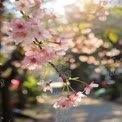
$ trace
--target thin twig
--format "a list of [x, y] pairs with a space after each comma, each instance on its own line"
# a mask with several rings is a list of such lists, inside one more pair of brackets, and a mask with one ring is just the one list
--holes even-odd
[[61, 77], [64, 83], [66, 80], [63, 76], [62, 74], [52, 62], [48, 62], [55, 70], [59, 75], [59, 77]]

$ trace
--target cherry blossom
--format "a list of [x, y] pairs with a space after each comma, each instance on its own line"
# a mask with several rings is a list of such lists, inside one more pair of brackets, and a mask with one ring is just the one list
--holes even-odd
[[10, 36], [8, 37], [12, 39], [10, 40], [12, 40], [17, 44], [21, 43], [22, 42], [31, 43], [33, 41], [31, 35], [30, 37], [30, 32], [29, 34], [28, 29], [30, 25], [28, 22], [20, 18], [16, 18], [12, 20], [9, 25], [10, 25], [10, 27], [12, 30], [12, 32], [8, 34]]
[[57, 44], [52, 46], [55, 48], [56, 55], [62, 56], [65, 55], [67, 50], [68, 50], [68, 46], [66, 44], [66, 39], [65, 41], [63, 40], [59, 40], [53, 43]]
[[88, 33], [88, 38], [84, 39], [85, 38], [81, 39], [83, 38], [78, 39], [76, 43], [77, 43], [75, 48], [72, 49], [72, 51], [79, 54], [80, 53], [90, 54], [94, 53], [97, 49], [98, 48], [101, 46], [102, 46], [103, 42], [104, 41], [98, 38], [92, 33], [90, 33], [89, 35]]
[[35, 4], [37, 5], [41, 3], [43, 1], [41, 0], [34, 0]]
[[78, 104], [76, 100], [72, 99], [72, 97], [70, 96], [64, 97], [66, 96], [61, 96], [63, 97], [60, 97], [58, 101], [55, 103], [54, 103], [53, 107], [56, 108], [60, 108], [58, 107], [63, 108], [68, 108], [73, 106], [77, 106]]
[[28, 11], [30, 6], [28, 1], [22, 0], [18, 0], [20, 1], [15, 1], [14, 3], [16, 7], [15, 6], [16, 10], [20, 11], [24, 11], [27, 12]]
[[56, 52], [57, 55], [61, 55], [61, 56], [66, 54], [66, 52], [62, 49], [58, 50]]
[[12, 38], [16, 45], [17, 44], [18, 44], [22, 42], [31, 43], [30, 41], [32, 41], [30, 37], [28, 32], [24, 31], [26, 32], [13, 32], [11, 36], [11, 40]]
[[27, 45], [29, 46], [24, 46], [25, 53], [26, 57], [24, 59], [23, 64], [30, 69], [34, 69], [39, 65], [43, 64], [47, 62], [49, 62], [58, 58], [58, 54], [56, 52], [51, 46], [45, 45], [41, 48], [43, 49], [38, 49], [40, 48], [32, 44]]
[[[74, 106], [78, 106], [78, 105], [82, 98], [84, 98], [88, 96], [84, 95], [87, 94], [89, 94], [92, 88], [97, 87], [99, 86], [93, 82], [89, 84], [87, 84], [83, 82], [80, 82], [86, 85], [83, 92], [75, 92], [69, 85], [67, 81], [68, 81], [68, 76], [67, 78], [63, 76], [63, 75], [58, 69], [52, 62], [52, 61], [58, 59], [60, 55], [61, 56], [65, 55], [67, 50], [75, 46], [74, 51], [78, 53], [80, 52], [90, 54], [96, 51], [96, 49], [100, 47], [102, 45], [103, 41], [97, 38], [94, 34], [89, 32], [88, 35], [87, 40], [86, 38], [82, 40], [83, 39], [77, 40], [77, 44], [74, 44], [73, 40], [74, 34], [69, 30], [67, 35], [61, 35], [59, 39], [59, 37], [52, 36], [58, 34], [52, 33], [48, 27], [47, 19], [48, 21], [52, 15], [44, 13], [44, 12], [40, 5], [41, 5], [41, 0], [28, 0], [26, 1], [22, 0], [18, 0], [20, 1], [15, 1], [15, 8], [22, 14], [22, 18], [13, 18], [8, 25], [9, 25], [10, 31], [8, 34], [8, 39], [9, 39], [14, 42], [15, 42], [16, 45], [21, 44], [25, 52], [25, 56], [23, 61], [22, 62], [22, 67], [24, 68], [28, 68], [29, 70], [33, 70], [39, 66], [44, 64], [47, 63], [51, 65], [59, 75], [60, 78], [61, 76], [62, 81], [65, 85], [67, 89], [67, 96], [61, 96], [58, 101], [53, 104], [54, 108], [68, 108]], [[37, 84], [41, 86], [42, 86], [44, 92], [48, 91], [53, 92], [53, 89], [51, 85], [52, 81], [43, 81], [43, 80], [37, 83]], [[78, 58], [82, 61], [87, 61], [87, 63], [92, 64], [90, 63], [96, 62], [97, 65], [97, 61], [92, 57], [85, 57], [81, 56]], [[71, 67], [76, 67], [75, 62], [75, 60], [69, 61], [73, 64], [75, 64]], [[70, 90], [74, 93], [70, 95]], [[75, 29], [76, 33], [79, 30]], [[84, 90], [86, 92], [83, 94]], [[82, 50], [81, 48], [82, 45]], [[89, 59], [88, 61], [86, 60]], [[80, 80], [75, 80], [78, 81]]]
[[33, 44], [29, 44], [28, 46], [24, 46], [25, 54], [27, 56], [31, 56], [35, 54], [39, 54], [37, 53], [41, 51], [40, 50], [37, 46]]
[[90, 92], [92, 89], [93, 88], [100, 86], [99, 85], [94, 83], [94, 82], [89, 83], [91, 84], [86, 85], [85, 89], [84, 87], [85, 94], [90, 94]]
[[71, 98], [78, 102], [82, 101], [81, 100], [81, 98], [83, 98], [88, 97], [82, 93], [84, 92], [79, 92], [81, 91], [78, 92], [71, 95]]
[[68, 51], [68, 48], [65, 43], [66, 43], [66, 40], [60, 40], [56, 42], [59, 46], [60, 48], [66, 51], [67, 49]]
[[33, 55], [35, 56], [26, 56], [22, 62], [23, 68], [27, 68], [31, 70], [35, 69], [41, 62], [40, 60], [40, 56], [36, 55], [37, 56]]
[[43, 19], [44, 15], [43, 10], [41, 9], [37, 9], [33, 11], [32, 16], [33, 17], [39, 19]]
[[51, 61], [55, 59], [57, 58], [55, 57], [57, 57], [55, 52], [53, 48], [51, 46], [45, 45], [44, 46], [40, 51], [40, 54], [42, 59], [45, 63], [47, 61]]
[[9, 27], [11, 27], [12, 28], [14, 32], [19, 32], [26, 31], [28, 28], [28, 22], [21, 18], [16, 18], [12, 19], [12, 20], [9, 25]]
[[30, 37], [35, 38], [36, 37], [38, 32], [37, 31], [39, 27], [40, 24], [38, 20], [34, 18], [29, 18], [28, 21], [28, 30], [27, 30], [30, 35]]
[[38, 29], [36, 31], [37, 33], [36, 38], [40, 40], [42, 40], [51, 39], [52, 37], [52, 36], [49, 32], [49, 31], [44, 28], [44, 27], [40, 25]]
[[43, 87], [43, 91], [46, 92], [48, 89], [52, 94], [53, 90], [51, 86], [52, 81], [41, 81], [37, 83], [39, 85]]

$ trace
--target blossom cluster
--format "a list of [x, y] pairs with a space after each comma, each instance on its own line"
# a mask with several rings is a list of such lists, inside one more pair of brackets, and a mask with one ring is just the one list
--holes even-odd
[[[56, 108], [68, 108], [73, 106], [75, 107], [76, 105], [77, 107], [80, 102], [82, 98], [86, 98], [87, 97], [86, 95], [90, 94], [90, 92], [93, 88], [98, 87], [98, 84], [97, 84], [93, 82], [89, 83], [91, 84], [86, 84], [85, 82], [85, 87], [83, 92], [79, 91], [80, 92], [75, 92], [73, 89], [73, 94], [71, 95], [69, 95], [69, 91], [67, 96], [61, 96], [58, 101], [54, 103], [53, 107]], [[43, 87], [43, 91], [46, 92], [48, 89], [52, 94], [53, 90], [53, 89], [51, 85], [52, 81], [47, 81], [43, 82], [45, 81], [42, 81], [38, 82], [38, 86], [39, 85]], [[67, 86], [68, 88], [67, 82], [66, 84], [67, 80], [65, 83]], [[70, 86], [69, 88], [71, 88]]]
[[[78, 48], [74, 48], [71, 50], [75, 53], [77, 53], [80, 54], [78, 53], [90, 54], [94, 53], [101, 45], [102, 47], [103, 41], [104, 40], [99, 39], [96, 37], [95, 36], [93, 33], [89, 33], [88, 36], [87, 40], [85, 37], [85, 39], [81, 39], [81, 38], [77, 40], [76, 44], [77, 42], [76, 47]], [[82, 49], [81, 47], [82, 45]]]
[[[25, 52], [25, 56], [23, 61], [22, 62], [22, 66], [25, 68], [31, 69], [31, 70], [45, 63], [49, 63], [56, 71], [59, 75], [60, 79], [61, 77], [64, 84], [64, 89], [66, 86], [68, 95], [60, 97], [58, 101], [54, 104], [54, 108], [67, 108], [73, 106], [77, 106], [81, 100], [81, 98], [87, 97], [85, 96], [90, 93], [91, 89], [99, 86], [93, 82], [89, 84], [86, 83], [81, 81], [80, 82], [84, 84], [85, 86], [84, 91], [75, 92], [72, 88], [68, 83], [69, 80], [73, 80], [80, 81], [76, 79], [64, 77], [51, 61], [58, 59], [59, 56], [65, 55], [65, 54], [68, 49], [67, 45], [66, 44], [67, 40], [59, 40], [61, 39], [55, 40], [53, 37], [53, 35], [50, 30], [46, 28], [44, 22], [43, 24], [44, 16], [45, 16], [42, 10], [41, 5], [41, 1], [39, 0], [28, 0], [26, 1], [22, 0], [18, 0], [20, 1], [15, 1], [15, 9], [21, 13], [23, 15], [20, 17], [14, 18], [7, 24], [10, 28], [8, 40], [13, 42], [17, 45], [21, 44]], [[42, 82], [38, 82], [38, 85], [42, 86], [44, 91], [46, 92], [48, 90], [53, 93], [53, 90], [51, 85], [52, 81], [40, 81]], [[91, 39], [86, 43], [83, 44], [88, 46], [89, 49], [90, 45], [88, 45], [89, 41], [92, 42], [89, 44], [94, 45], [97, 39], [94, 41], [93, 37], [88, 37]], [[102, 41], [100, 40], [94, 50], [94, 47], [92, 51], [93, 52], [101, 45]], [[73, 92], [72, 96], [71, 94], [70, 96], [70, 88]]]
[[[9, 37], [9, 41], [14, 41], [16, 45], [20, 44], [22, 45], [25, 52], [25, 57], [22, 63], [24, 68], [34, 69], [38, 66], [56, 59], [61, 55], [65, 55], [65, 52], [68, 48], [65, 44], [63, 40], [54, 40], [52, 35], [47, 28], [44, 27], [42, 16], [43, 15], [42, 8], [38, 5], [42, 3], [38, 0], [33, 0], [35, 1], [30, 0], [28, 1], [20, 0], [15, 2], [15, 6], [16, 10], [18, 10], [22, 13], [22, 17], [20, 18], [13, 18], [9, 24], [8, 22], [8, 26], [10, 27]], [[31, 11], [33, 12], [30, 12]]]

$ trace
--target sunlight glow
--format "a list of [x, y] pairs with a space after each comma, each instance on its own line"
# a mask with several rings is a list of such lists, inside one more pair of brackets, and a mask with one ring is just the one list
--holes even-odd
[[[85, 3], [86, 4], [92, 2], [97, 4], [101, 4], [105, 3], [108, 4], [109, 7], [114, 5], [118, 3], [118, 4], [122, 4], [122, 2], [117, 2], [120, 0], [51, 0], [53, 1], [49, 1], [44, 4], [44, 8], [46, 8], [50, 11], [51, 11], [55, 14], [65, 16], [65, 8], [70, 5], [72, 5], [70, 7], [75, 5], [76, 6], [82, 11], [84, 10]], [[13, 3], [15, 0], [9, 0]], [[30, 1], [32, 0], [27, 0]], [[104, 3], [101, 3], [102, 2]]]
[[47, 2], [45, 5], [46, 8], [51, 9], [52, 9], [55, 14], [64, 15], [65, 15], [65, 8], [64, 7], [71, 4], [75, 3], [77, 0], [58, 0], [51, 2]]
[[14, 0], [10, 0], [10, 2], [14, 3], [16, 1]]
[[61, 7], [75, 3], [77, 0], [57, 0], [54, 5], [55, 6], [60, 7], [58, 6], [63, 6]]
[[[71, 6], [70, 7], [74, 5], [78, 7], [79, 8], [81, 9], [79, 10], [83, 10], [84, 6], [84, 2], [85, 4], [84, 0], [56, 0], [54, 3], [50, 2], [50, 6], [53, 10], [54, 13], [59, 15], [63, 15], [64, 17], [65, 13], [65, 8], [69, 6], [70, 4]], [[49, 9], [49, 6], [48, 7]]]

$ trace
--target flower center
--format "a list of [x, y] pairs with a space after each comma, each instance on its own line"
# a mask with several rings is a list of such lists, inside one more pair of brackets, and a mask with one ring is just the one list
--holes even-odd
[[31, 63], [36, 63], [36, 59], [34, 58], [32, 58], [31, 61]]
[[22, 3], [19, 5], [23, 8], [25, 8], [27, 6], [23, 3]]
[[18, 28], [20, 29], [24, 28], [22, 24], [18, 24], [17, 27]]

